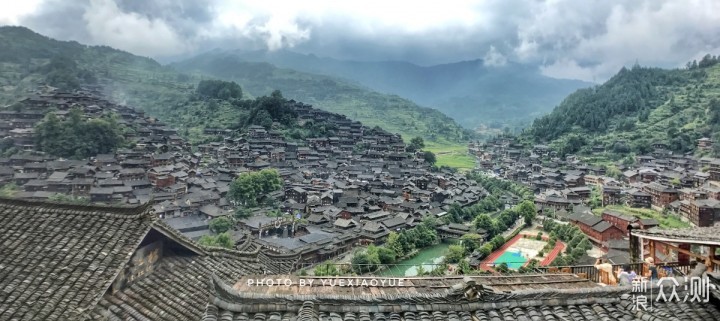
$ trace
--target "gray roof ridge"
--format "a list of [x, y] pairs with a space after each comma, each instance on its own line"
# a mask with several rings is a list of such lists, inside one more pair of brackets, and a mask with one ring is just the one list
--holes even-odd
[[[349, 311], [356, 309], [358, 305], [367, 305], [428, 304], [436, 307], [445, 304], [466, 307], [470, 309], [488, 309], [502, 307], [555, 305], [553, 306], [581, 304], [585, 305], [617, 303], [621, 301], [621, 296], [630, 292], [632, 286], [614, 287], [598, 287], [575, 289], [542, 289], [499, 292], [489, 286], [478, 285], [470, 278], [460, 279], [458, 284], [446, 289], [433, 292], [423, 291], [413, 293], [395, 294], [361, 294], [357, 295], [324, 293], [310, 293], [302, 295], [258, 292], [240, 292], [216, 276], [212, 276], [211, 281], [213, 296], [212, 303], [222, 309], [237, 312], [247, 312], [251, 309], [256, 312], [257, 308], [250, 305], [262, 305], [270, 300], [281, 306], [294, 305], [300, 305], [308, 301], [320, 304], [327, 304], [348, 306]], [[475, 295], [467, 296], [470, 290], [475, 290]], [[272, 306], [266, 306], [269, 312], [274, 311]]]
[[56, 212], [58, 214], [62, 214], [66, 211], [73, 211], [72, 214], [105, 215], [117, 218], [140, 218], [144, 216], [148, 217], [152, 221], [159, 219], [150, 213], [152, 208], [151, 201], [140, 205], [104, 205], [94, 204], [86, 205], [65, 203], [50, 201], [42, 201], [18, 199], [14, 198], [0, 197], [0, 207], [11, 207], [24, 208], [29, 207], [35, 209], [39, 209]]

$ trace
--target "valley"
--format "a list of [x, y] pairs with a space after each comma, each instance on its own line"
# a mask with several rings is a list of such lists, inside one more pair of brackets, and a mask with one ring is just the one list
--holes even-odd
[[221, 320], [292, 321], [717, 320], [720, 314], [720, 34], [720, 1], [486, 1], [436, 2], [183, 0], [179, 1], [90, 0], [86, 1], [35, 0], [3, 3], [0, 9], [0, 321], [132, 321]]
[[277, 66], [305, 72], [342, 78], [383, 93], [394, 94], [407, 98], [425, 107], [431, 107], [449, 116], [464, 127], [475, 129], [481, 126], [497, 126], [518, 130], [530, 123], [533, 119], [551, 111], [563, 98], [577, 89], [591, 86], [590, 83], [575, 80], [557, 79], [544, 76], [535, 68], [515, 63], [508, 63], [504, 65], [490, 65], [480, 59], [427, 66], [423, 66], [401, 61], [353, 61], [319, 57], [313, 54], [301, 54], [286, 50], [270, 52], [264, 51], [246, 51], [237, 50], [225, 52], [212, 52], [205, 55], [230, 57], [250, 63], [254, 62], [270, 63]]

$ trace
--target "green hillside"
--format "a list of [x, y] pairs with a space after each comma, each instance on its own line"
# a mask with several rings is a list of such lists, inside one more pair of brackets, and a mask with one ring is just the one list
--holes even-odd
[[87, 46], [74, 42], [59, 41], [43, 36], [23, 27], [0, 27], [0, 63], [2, 67], [0, 71], [0, 105], [10, 104], [30, 94], [40, 85], [49, 85], [65, 89], [77, 89], [80, 84], [96, 84], [103, 85], [110, 96], [119, 102], [143, 109], [157, 116], [166, 116], [168, 112], [172, 112], [177, 104], [186, 101], [200, 79], [179, 73], [148, 58], [136, 56], [129, 53], [103, 46]]
[[[221, 104], [207, 108], [208, 101], [192, 99], [195, 87], [200, 80], [214, 77], [182, 73], [172, 67], [164, 66], [149, 58], [141, 57], [105, 46], [88, 46], [73, 42], [59, 41], [40, 35], [24, 27], [0, 27], [0, 105], [10, 104], [29, 94], [40, 85], [45, 84], [66, 89], [75, 89], [81, 84], [101, 84], [112, 100], [144, 110], [150, 114], [181, 129], [182, 133], [194, 140], [204, 139], [201, 133], [204, 127], [217, 127], [226, 128], [236, 126], [239, 118], [230, 104]], [[446, 116], [434, 110], [419, 107], [411, 102], [395, 96], [383, 95], [326, 77], [278, 69], [266, 64], [255, 64], [240, 69], [244, 77], [237, 80], [243, 87], [244, 97], [268, 95], [275, 89], [281, 90], [283, 95], [327, 110], [344, 114], [369, 126], [378, 125], [387, 130], [400, 133], [407, 139], [416, 136], [424, 136], [427, 140], [443, 143], [463, 141], [468, 133]]]
[[665, 144], [670, 151], [682, 153], [695, 151], [696, 140], [706, 136], [720, 142], [720, 65], [717, 58], [709, 55], [700, 61], [688, 64], [688, 68], [669, 70], [635, 66], [630, 69], [623, 68], [619, 73], [602, 85], [577, 91], [569, 96], [549, 114], [536, 120], [530, 128], [525, 131], [524, 137], [534, 143], [548, 143], [562, 154], [578, 153], [589, 154], [593, 146], [602, 146], [608, 155], [615, 157], [632, 153], [647, 153], [653, 150], [652, 144]]
[[417, 136], [425, 137], [426, 140], [441, 143], [457, 143], [470, 138], [471, 132], [462, 128], [451, 118], [434, 109], [421, 107], [410, 101], [394, 95], [381, 94], [352, 83], [332, 77], [300, 72], [289, 69], [281, 69], [267, 63], [247, 62], [231, 54], [212, 52], [171, 65], [185, 72], [234, 81], [242, 85], [243, 89], [255, 95], [267, 95], [275, 89], [280, 90], [285, 97], [304, 102], [325, 110], [342, 114], [371, 126], [379, 126], [389, 131], [399, 133], [406, 139]]

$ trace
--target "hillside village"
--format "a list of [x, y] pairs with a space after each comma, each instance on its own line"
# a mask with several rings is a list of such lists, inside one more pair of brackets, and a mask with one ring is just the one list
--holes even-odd
[[[720, 220], [720, 159], [705, 157], [700, 158], [690, 155], [673, 155], [661, 141], [653, 145], [654, 151], [650, 154], [637, 156], [632, 164], [616, 163], [614, 167], [615, 173], [610, 173], [607, 166], [592, 166], [574, 154], [561, 158], [547, 146], [538, 144], [529, 149], [512, 137], [501, 136], [483, 143], [469, 143], [469, 153], [477, 157], [479, 170], [506, 179], [521, 183], [532, 189], [535, 194], [535, 202], [538, 213], [575, 224], [597, 245], [607, 247], [609, 242], [627, 237], [629, 225], [636, 224], [645, 229], [660, 225], [657, 219], [614, 210], [615, 208], [657, 211], [659, 217], [675, 216], [684, 221], [699, 227], [715, 226]], [[702, 139], [697, 142], [699, 150], [711, 148], [712, 140]], [[592, 202], [600, 209], [601, 213], [592, 213], [590, 206]], [[605, 150], [597, 146], [594, 151], [599, 154]]]
[[[205, 134], [217, 138], [212, 142], [193, 146], [178, 135], [178, 130], [127, 106], [115, 104], [103, 99], [98, 88], [72, 93], [53, 91], [35, 95], [21, 101], [22, 109], [0, 111], [2, 135], [12, 139], [15, 148], [22, 151], [0, 161], [0, 178], [3, 184], [14, 183], [19, 189], [13, 197], [30, 200], [54, 200], [58, 195], [68, 195], [70, 199], [109, 204], [138, 204], [151, 203], [155, 213], [173, 227], [195, 240], [210, 234], [209, 221], [214, 218], [233, 215], [235, 207], [227, 196], [230, 184], [239, 174], [270, 168], [276, 168], [284, 181], [284, 189], [266, 195], [268, 207], [259, 209], [250, 217], [242, 220], [233, 232], [235, 241], [240, 242], [249, 230], [257, 238], [256, 242], [276, 253], [301, 257], [304, 262], [316, 262], [345, 252], [357, 244], [381, 243], [389, 232], [411, 227], [427, 216], [442, 217], [452, 204], [470, 206], [488, 194], [483, 187], [459, 174], [448, 172], [431, 172], [431, 166], [424, 161], [421, 154], [407, 153], [405, 145], [400, 137], [377, 128], [368, 128], [341, 115], [323, 111], [295, 101], [288, 102], [297, 113], [299, 122], [316, 121], [331, 122], [337, 126], [337, 136], [308, 139], [300, 142], [288, 142], [279, 131], [251, 125], [244, 134], [225, 129], [205, 128]], [[80, 108], [85, 116], [92, 118], [107, 113], [118, 114], [120, 124], [131, 129], [124, 131], [125, 140], [134, 142], [133, 147], [80, 160], [61, 159], [35, 151], [34, 128], [48, 111], [65, 118], [71, 108]], [[442, 226], [442, 231], [458, 236], [470, 231], [467, 226]], [[265, 215], [275, 211], [291, 214], [282, 217]]]
[[[194, 146], [178, 135], [179, 131], [140, 111], [104, 100], [98, 87], [72, 93], [56, 91], [39, 93], [21, 101], [22, 108], [0, 111], [0, 129], [20, 152], [0, 160], [0, 180], [17, 185], [14, 197], [30, 200], [49, 200], [66, 194], [70, 199], [109, 204], [151, 204], [155, 213], [173, 227], [195, 240], [212, 233], [208, 222], [214, 218], [233, 217], [236, 207], [228, 196], [231, 182], [243, 173], [275, 168], [284, 181], [283, 189], [264, 196], [264, 204], [232, 229], [234, 241], [240, 243], [249, 231], [257, 244], [277, 254], [292, 257], [289, 262], [311, 264], [337, 257], [359, 244], [381, 244], [390, 232], [413, 227], [427, 216], [439, 218], [446, 214], [452, 205], [471, 206], [489, 194], [484, 188], [461, 174], [434, 170], [422, 157], [422, 152], [408, 153], [401, 137], [376, 128], [369, 128], [344, 116], [320, 110], [299, 102], [287, 101], [297, 113], [298, 122], [330, 122], [337, 127], [336, 135], [295, 141], [287, 140], [280, 130], [253, 125], [243, 132], [207, 127], [203, 133], [214, 139]], [[501, 136], [483, 143], [469, 143], [469, 153], [477, 157], [479, 170], [528, 186], [534, 192], [537, 213], [574, 223], [599, 247], [609, 251], [609, 242], [627, 237], [627, 226], [635, 222], [645, 229], [661, 225], [655, 218], [639, 217], [609, 209], [593, 214], [588, 206], [593, 197], [599, 198], [601, 207], [616, 205], [675, 213], [696, 226], [713, 226], [720, 216], [720, 160], [670, 155], [659, 142], [653, 154], [638, 156], [635, 164], [617, 166], [621, 176], [609, 177], [606, 167], [587, 165], [574, 155], [561, 159], [545, 145], [536, 145], [530, 151], [510, 137]], [[80, 108], [85, 117], [91, 118], [110, 113], [118, 114], [120, 124], [130, 129], [122, 132], [126, 140], [133, 142], [131, 147], [81, 160], [60, 159], [35, 151], [34, 128], [49, 111], [64, 118], [72, 108]], [[441, 234], [449, 237], [478, 232], [463, 224], [447, 224], [437, 229]], [[520, 200], [510, 194], [503, 202], [511, 206]], [[701, 140], [698, 148], [710, 148], [712, 141]]]
[[[355, 244], [381, 244], [389, 232], [410, 228], [427, 216], [442, 217], [452, 205], [471, 206], [488, 194], [484, 188], [463, 175], [445, 171], [433, 172], [420, 153], [407, 153], [405, 144], [400, 137], [377, 128], [368, 128], [341, 115], [323, 111], [299, 102], [289, 101], [298, 116], [298, 122], [330, 122], [337, 127], [336, 136], [311, 138], [301, 141], [288, 141], [279, 130], [252, 125], [243, 133], [227, 129], [205, 128], [204, 134], [216, 139], [194, 146], [178, 135], [178, 130], [133, 108], [112, 103], [102, 98], [99, 87], [73, 93], [53, 91], [37, 94], [20, 102], [23, 108], [0, 111], [0, 129], [21, 152], [0, 160], [2, 183], [13, 183], [19, 188], [14, 197], [31, 200], [47, 200], [62, 195], [95, 203], [118, 204], [152, 204], [155, 213], [190, 238], [197, 239], [210, 234], [209, 220], [223, 216], [232, 217], [236, 208], [227, 196], [232, 181], [242, 173], [275, 167], [284, 181], [283, 189], [266, 196], [266, 208], [257, 209], [234, 229], [235, 240], [240, 241], [246, 231], [253, 232], [257, 243], [277, 253], [297, 255], [307, 262], [318, 262], [348, 252]], [[640, 218], [609, 210], [600, 216], [592, 214], [587, 206], [596, 192], [602, 206], [621, 205], [633, 208], [649, 208], [678, 214], [696, 226], [712, 226], [720, 217], [720, 160], [670, 155], [659, 142], [654, 153], [637, 157], [635, 165], [618, 165], [620, 177], [609, 177], [605, 166], [589, 166], [573, 155], [561, 159], [545, 145], [536, 145], [529, 151], [511, 138], [501, 136], [483, 143], [469, 143], [469, 152], [477, 157], [479, 170], [526, 185], [534, 192], [538, 213], [575, 222], [598, 246], [606, 247], [608, 241], [625, 237], [628, 223], [640, 223], [645, 229], [660, 225], [654, 218]], [[82, 160], [60, 159], [35, 151], [34, 127], [50, 110], [62, 119], [73, 108], [81, 108], [84, 115], [90, 118], [109, 113], [118, 114], [120, 124], [132, 130], [124, 130], [125, 139], [133, 142], [132, 147]], [[459, 236], [469, 232], [467, 225], [444, 226], [441, 231]], [[709, 148], [712, 142], [701, 139], [698, 148]], [[511, 197], [502, 201], [509, 205], [517, 203], [520, 199]], [[265, 215], [274, 211], [280, 215]]]
[[598, 320], [609, 321], [720, 320], [720, 55], [720, 1], [592, 2], [557, 1], [426, 3], [347, 1], [304, 3], [221, 1], [34, 1], [5, 2], [0, 13], [0, 321], [545, 321]]

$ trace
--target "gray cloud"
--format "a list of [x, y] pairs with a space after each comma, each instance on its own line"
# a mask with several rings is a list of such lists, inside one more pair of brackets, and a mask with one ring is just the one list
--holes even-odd
[[[406, 60], [421, 64], [432, 64], [484, 58], [486, 65], [502, 66], [509, 60], [538, 66], [540, 72], [553, 77], [600, 81], [608, 78], [621, 67], [638, 61], [644, 65], [677, 67], [708, 52], [720, 54], [720, 2], [712, 0], [617, 0], [595, 1], [557, 0], [507, 0], [430, 2], [366, 0], [362, 2], [319, 0], [293, 1], [171, 0], [142, 1], [126, 0], [83, 0], [77, 1], [43, 0], [28, 13], [0, 17], [0, 22], [15, 22], [56, 38], [112, 46], [138, 54], [161, 58], [186, 56], [216, 48], [269, 49], [292, 48], [296, 51], [344, 59], [367, 60]], [[22, 8], [10, 12], [26, 12], [28, 8]]]

